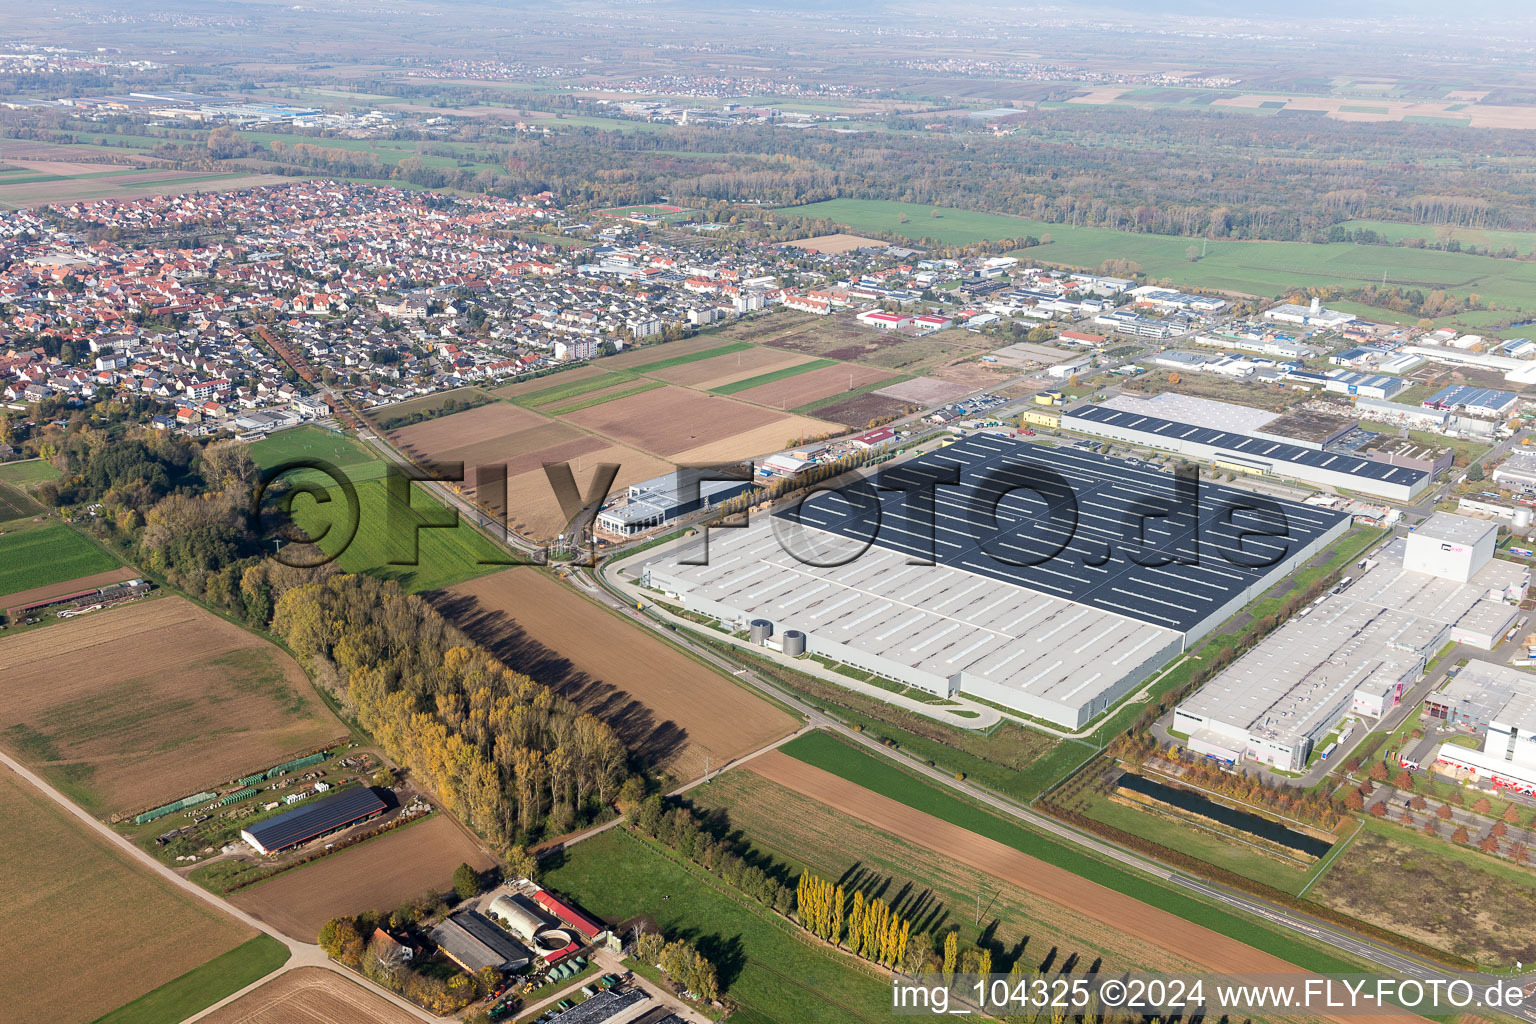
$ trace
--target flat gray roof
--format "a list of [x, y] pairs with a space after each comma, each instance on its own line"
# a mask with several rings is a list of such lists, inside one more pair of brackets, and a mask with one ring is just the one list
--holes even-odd
[[[948, 679], [963, 670], [1035, 697], [1066, 703], [1083, 703], [1087, 693], [1104, 689], [1181, 635], [1176, 631], [952, 567], [909, 564], [906, 554], [875, 546], [842, 566], [810, 566], [785, 550], [774, 535], [772, 517], [757, 516], [746, 529], [710, 531], [708, 565], [682, 565], [682, 559], [699, 553], [702, 540], [675, 549], [667, 557], [646, 563], [646, 569], [685, 586], [689, 594], [790, 628]], [[848, 541], [810, 529], [808, 535], [849, 551]]]
[[1470, 545], [1474, 545], [1488, 533], [1497, 531], [1497, 525], [1487, 521], [1461, 516], [1446, 512], [1436, 512], [1414, 531], [1418, 536], [1446, 542]]
[[1363, 571], [1349, 588], [1324, 600], [1304, 617], [1295, 617], [1179, 705], [1183, 709], [1282, 743], [1295, 743], [1321, 723], [1320, 717], [1336, 705], [1336, 697], [1385, 673], [1408, 671], [1419, 657], [1432, 657], [1439, 638], [1454, 626], [1488, 632], [1498, 629], [1518, 612], [1515, 606], [1485, 599], [1489, 590], [1501, 590], [1527, 575], [1524, 565], [1494, 559], [1466, 584], [1404, 569], [1405, 539], [1397, 538], [1375, 555], [1376, 564]]

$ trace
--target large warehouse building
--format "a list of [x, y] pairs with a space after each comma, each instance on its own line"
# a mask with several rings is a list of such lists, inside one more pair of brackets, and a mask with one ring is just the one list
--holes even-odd
[[[1400, 501], [1411, 501], [1427, 488], [1432, 478], [1424, 470], [1381, 462], [1340, 451], [1331, 451], [1305, 436], [1293, 437], [1272, 432], [1281, 418], [1274, 414], [1168, 393], [1149, 398], [1120, 395], [1101, 403], [1085, 403], [1062, 414], [1061, 428], [1172, 452], [1241, 472], [1273, 475]], [[1225, 425], [1235, 414], [1222, 411], [1235, 409], [1241, 412], [1233, 426]]]
[[[645, 583], [677, 597], [686, 608], [742, 628], [794, 654], [801, 649], [937, 695], [970, 694], [1072, 728], [1080, 727], [1348, 528], [1343, 514], [1201, 482], [1194, 500], [1179, 494], [1173, 475], [1080, 450], [1043, 447], [995, 435], [977, 434], [882, 473], [882, 486], [901, 488], [929, 473], [957, 473], [958, 485], [878, 491], [879, 512], [832, 493], [808, 502], [796, 512], [756, 518], [747, 528], [710, 531], [705, 558], [701, 540], [679, 546], [643, 566]], [[1029, 489], [1036, 485], [1053, 494], [1052, 503]]]
[[1187, 735], [1189, 748], [1227, 762], [1250, 758], [1293, 771], [1305, 766], [1312, 750], [1349, 711], [1379, 719], [1422, 674], [1435, 652], [1450, 640], [1489, 650], [1515, 622], [1528, 587], [1528, 567], [1492, 558], [1497, 524], [1439, 512], [1407, 538], [1395, 539], [1348, 585], [1291, 620], [1176, 708], [1173, 729]]

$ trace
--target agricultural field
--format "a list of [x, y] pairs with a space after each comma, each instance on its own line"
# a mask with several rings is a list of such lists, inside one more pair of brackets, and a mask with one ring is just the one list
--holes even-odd
[[0, 481], [23, 488], [28, 488], [37, 484], [58, 479], [59, 471], [46, 461], [40, 460], [24, 461], [0, 464]]
[[118, 566], [117, 560], [93, 542], [64, 524], [52, 523], [43, 527], [0, 535], [0, 593], [14, 593], [103, 572]]
[[324, 706], [295, 660], [271, 644], [179, 597], [162, 597], [113, 608], [14, 636], [0, 642], [0, 676], [9, 684], [0, 691], [0, 745], [40, 773], [81, 806], [97, 815], [140, 810], [271, 765], [346, 735], [349, 730]]
[[[623, 829], [615, 829], [573, 846], [550, 861], [542, 880], [614, 926], [642, 918], [666, 935], [686, 935], [717, 968], [722, 993], [742, 1006], [740, 1018], [757, 1024], [873, 1024], [890, 1019], [890, 982], [878, 972], [806, 941], [799, 929], [720, 887], [722, 883], [697, 875]], [[902, 1019], [933, 1022], [941, 1018], [916, 1016]]]
[[316, 967], [305, 967], [286, 972], [252, 992], [203, 1018], [204, 1024], [417, 1024], [418, 1018], [334, 971]]
[[839, 360], [894, 372], [916, 373], [996, 347], [994, 340], [963, 330], [952, 330], [921, 338], [883, 332], [860, 323], [850, 315], [819, 316], [782, 311], [770, 317], [731, 327], [732, 336], [811, 357]]
[[754, 346], [652, 372], [648, 375], [665, 382], [707, 391], [730, 386], [747, 379], [765, 374], [792, 370], [811, 361], [806, 357], [772, 348]]
[[285, 944], [261, 932], [253, 938], [98, 1019], [92, 1024], [176, 1024], [279, 969], [288, 961], [290, 954]]
[[[687, 461], [694, 457], [683, 454], [709, 446], [720, 449], [720, 458], [744, 458], [792, 445], [797, 437], [841, 432], [841, 427], [818, 420], [783, 414], [727, 398], [676, 387], [666, 387], [582, 410], [570, 415], [571, 422], [653, 455]], [[763, 445], [766, 436], [776, 438]]]
[[4, 155], [5, 162], [16, 170], [0, 173], [0, 209], [22, 209], [54, 203], [117, 198], [131, 198], [172, 193], [222, 190], [283, 182], [280, 176], [231, 172], [191, 172], [124, 164], [86, 162], [82, 157], [90, 152], [82, 147], [67, 147], [7, 140]]
[[55, 598], [85, 590], [99, 588], [137, 578], [137, 571], [125, 566], [99, 573], [7, 595], [0, 595], [0, 612], [8, 608]]
[[[862, 821], [877, 807], [882, 815], [871, 823], [919, 843], [935, 843], [945, 831], [934, 822], [963, 830], [958, 840], [968, 852], [978, 837], [1001, 845], [1004, 854], [990, 847], [976, 847], [979, 856], [1024, 856], [1029, 863], [1025, 888], [1049, 885], [1043, 897], [1055, 900], [1066, 898], [1089, 916], [1123, 909], [1137, 927], [1155, 925], [1149, 939], [1198, 936], [1197, 945], [1178, 942], [1178, 950], [1202, 948], [1208, 951], [1203, 960], [1248, 963], [1244, 970], [1290, 970], [1289, 964], [1315, 972], [1344, 973], [1361, 968], [1332, 951], [1310, 944], [1093, 857], [997, 815], [903, 771], [900, 767], [823, 732], [812, 732], [785, 743], [766, 765], [792, 758], [821, 771], [805, 774], [791, 765], [772, 780], [829, 804], [833, 793], [841, 794], [837, 807]], [[894, 825], [912, 813], [920, 815], [914, 836]], [[1134, 932], [1113, 916], [1108, 926]], [[954, 847], [939, 842], [938, 849], [952, 853]], [[999, 868], [973, 865], [995, 873]], [[817, 788], [806, 791], [810, 779]]]
[[931, 207], [892, 201], [839, 199], [782, 210], [791, 215], [833, 219], [854, 229], [886, 231], [916, 240], [932, 239], [939, 244], [957, 244], [1030, 235], [1051, 241], [1026, 251], [1031, 259], [1075, 267], [1097, 268], [1109, 257], [1135, 261], [1152, 278], [1168, 278], [1177, 283], [1247, 295], [1276, 296], [1298, 287], [1336, 285], [1355, 288], [1375, 283], [1427, 289], [1443, 288], [1461, 297], [1475, 292], [1503, 309], [1531, 309], [1536, 270], [1530, 263], [1481, 256], [1349, 243], [1314, 244], [1297, 242], [1225, 241], [1207, 243], [1205, 256], [1192, 264], [1187, 256], [1190, 238], [1120, 232], [1103, 228], [1085, 228], [941, 207], [936, 219]]
[[825, 362], [822, 366], [809, 365], [804, 369], [794, 368], [793, 372], [775, 375], [776, 379], [751, 378], [739, 383], [753, 386], [729, 392], [717, 388], [720, 393], [731, 393], [740, 400], [782, 409], [794, 409], [845, 395], [860, 388], [889, 380], [893, 376], [889, 372], [873, 368]]
[[1507, 969], [1515, 961], [1536, 960], [1536, 894], [1529, 871], [1396, 825], [1370, 822], [1308, 892], [1308, 898], [1412, 939], [1467, 958], [1494, 969]]
[[313, 943], [322, 925], [331, 918], [374, 910], [390, 910], [408, 900], [430, 893], [439, 895], [450, 891], [453, 871], [464, 862], [484, 872], [496, 864], [445, 812], [434, 812], [424, 819], [234, 892], [229, 898], [232, 904], [295, 939]]
[[[256, 933], [196, 897], [178, 891], [123, 855], [10, 770], [0, 766], [0, 815], [7, 825], [0, 832], [0, 890], [5, 896], [0, 914], [0, 991], [7, 993], [5, 1018], [14, 1024], [85, 1024], [169, 983], [252, 938]], [[233, 976], [197, 1009], [249, 983]], [[182, 1016], [165, 1016], [152, 1024], [174, 1024]]]
[[1527, 255], [1536, 250], [1536, 233], [1424, 224], [1409, 224], [1370, 220], [1352, 220], [1339, 225], [1348, 230], [1370, 230], [1394, 242], [1410, 239], [1420, 239], [1428, 243], [1455, 241], [1465, 247], [1476, 246], [1498, 251], [1507, 247], [1522, 255]]
[[[955, 861], [946, 851], [832, 809], [815, 798], [772, 781], [773, 767], [764, 772], [733, 769], [687, 796], [697, 808], [718, 814], [731, 830], [740, 830], [751, 845], [787, 863], [871, 894], [897, 894], [899, 911], [914, 920], [914, 930], [936, 933], [958, 926], [961, 940], [972, 943], [983, 936], [994, 943], [994, 971], [1006, 973], [1017, 959], [1037, 969], [1054, 948], [1061, 959], [1076, 954], [1084, 963], [1100, 959], [1107, 971], [1198, 972], [1198, 961], [1178, 948], [1121, 933], [1061, 902], [1041, 899], [1000, 876], [955, 870]], [[988, 893], [986, 913], [978, 925], [975, 918], [975, 897], [978, 884]]]
[[40, 515], [47, 510], [19, 487], [12, 484], [0, 481], [0, 523]]
[[496, 397], [514, 400], [555, 386], [562, 383], [576, 381], [604, 374], [608, 372], [599, 365], [588, 363], [530, 379], [520, 381], [494, 389], [490, 393]]
[[502, 659], [608, 721], [638, 758], [682, 780], [703, 774], [706, 756], [716, 767], [794, 730], [795, 719], [711, 668], [697, 662], [535, 568], [520, 567], [453, 588], [437, 605], [447, 618]]

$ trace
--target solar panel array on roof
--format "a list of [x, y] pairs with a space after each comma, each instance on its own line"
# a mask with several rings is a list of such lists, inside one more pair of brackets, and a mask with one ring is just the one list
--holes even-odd
[[1215, 447], [1237, 455], [1275, 463], [1290, 463], [1408, 487], [1427, 480], [1428, 474], [1421, 470], [1371, 461], [1346, 454], [1312, 449], [1243, 434], [1232, 433], [1091, 404], [1072, 411], [1069, 416], [1089, 421], [1152, 434], [1172, 440]]
[[1195, 480], [1184, 493], [1172, 474], [1073, 448], [1049, 448], [990, 434], [977, 434], [882, 472], [881, 487], [908, 487], [927, 473], [959, 483], [912, 490], [886, 489], [877, 493], [878, 508], [838, 492], [827, 492], [777, 517], [891, 550], [1185, 633], [1347, 518], [1340, 513]]
[[286, 849], [386, 810], [383, 801], [367, 786], [349, 789], [313, 802], [305, 806], [248, 827], [243, 831], [269, 853]]

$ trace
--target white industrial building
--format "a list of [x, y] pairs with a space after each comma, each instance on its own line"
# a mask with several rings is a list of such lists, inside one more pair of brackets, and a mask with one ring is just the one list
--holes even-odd
[[1460, 673], [1424, 702], [1429, 715], [1469, 728], [1485, 737], [1480, 750], [1447, 742], [1439, 748], [1436, 765], [1458, 771], [1475, 780], [1487, 779], [1495, 788], [1507, 788], [1526, 793], [1536, 793], [1536, 676], [1506, 666], [1471, 660]]
[[1379, 718], [1422, 675], [1428, 660], [1448, 641], [1490, 650], [1515, 622], [1528, 587], [1528, 567], [1492, 558], [1497, 524], [1438, 512], [1411, 536], [1394, 540], [1347, 585], [1300, 613], [1176, 708], [1173, 729], [1187, 735], [1190, 749], [1227, 762], [1250, 758], [1291, 770], [1303, 769], [1313, 749], [1349, 711]]
[[[1172, 476], [1077, 450], [1046, 449], [994, 435], [976, 434], [923, 458], [953, 460], [983, 471], [1021, 466], [1007, 459], [1041, 458], [1071, 481], [1081, 513], [1074, 547], [1043, 563], [1022, 569], [983, 556], [967, 532], [975, 495], [939, 489], [937, 551], [972, 545], [934, 564], [920, 564], [900, 545], [914, 534], [899, 509], [886, 509], [876, 543], [853, 541], [840, 521], [819, 525], [804, 511], [797, 524], [782, 516], [756, 516], [745, 529], [712, 530], [707, 538], [679, 542], [647, 561], [639, 573], [644, 585], [785, 653], [818, 655], [939, 696], [972, 695], [1069, 728], [1084, 726], [1188, 646], [1310, 558], [1348, 528], [1347, 516], [1281, 501], [1288, 526], [1269, 563], [1240, 570], [1219, 552], [1223, 502], [1255, 499], [1247, 492], [1212, 484], [1200, 487], [1200, 560], [1188, 565], [1134, 566], [1119, 553], [1094, 554], [1122, 532], [1125, 503], [1154, 499], [1173, 486]], [[1014, 529], [999, 534], [1010, 552], [1025, 552], [1053, 527], [1030, 513]], [[997, 520], [1005, 522], [1026, 505], [1002, 505]], [[1185, 550], [1176, 538], [1159, 542], [1162, 551]]]
[[1335, 329], [1346, 325], [1357, 319], [1351, 314], [1328, 309], [1321, 305], [1320, 299], [1314, 297], [1308, 306], [1287, 303], [1275, 306], [1263, 313], [1265, 319], [1277, 322], [1292, 323], [1322, 329]]
[[1511, 490], [1528, 493], [1536, 492], [1536, 453], [1517, 451], [1493, 470], [1492, 478], [1495, 483]]

